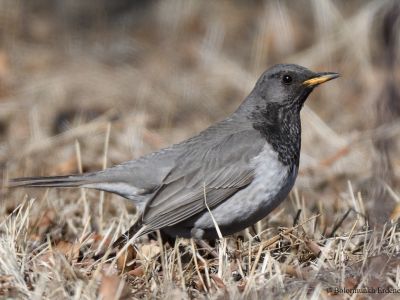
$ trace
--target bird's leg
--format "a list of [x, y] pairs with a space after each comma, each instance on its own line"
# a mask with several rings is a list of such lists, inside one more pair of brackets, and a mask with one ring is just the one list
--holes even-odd
[[259, 236], [258, 235], [255, 225], [254, 224], [249, 227], [252, 229], [254, 235], [252, 236], [257, 242], [261, 242], [261, 240]]
[[216, 249], [212, 247], [204, 240], [200, 239], [196, 239], [194, 240], [198, 247], [199, 247], [206, 250], [208, 253], [205, 254], [210, 254], [213, 258], [217, 258], [219, 257], [217, 251], [214, 250]]
[[191, 235], [193, 238], [195, 242], [199, 247], [204, 249], [208, 251], [208, 255], [209, 254], [215, 258], [218, 258], [218, 254], [215, 250], [215, 249], [211, 247], [208, 243], [203, 240], [204, 232], [204, 230], [200, 228], [193, 227], [191, 230]]

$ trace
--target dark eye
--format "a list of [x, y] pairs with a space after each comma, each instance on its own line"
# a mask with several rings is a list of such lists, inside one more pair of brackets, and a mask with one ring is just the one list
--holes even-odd
[[289, 75], [283, 75], [282, 80], [283, 83], [287, 85], [292, 83], [292, 77]]

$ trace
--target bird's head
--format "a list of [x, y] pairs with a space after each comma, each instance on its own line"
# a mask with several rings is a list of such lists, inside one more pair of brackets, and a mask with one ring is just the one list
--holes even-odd
[[272, 67], [263, 73], [257, 82], [251, 96], [258, 98], [258, 101], [262, 101], [279, 106], [300, 110], [311, 91], [318, 85], [333, 79], [337, 78], [339, 74], [331, 72], [316, 73], [304, 67], [293, 64], [279, 64]]

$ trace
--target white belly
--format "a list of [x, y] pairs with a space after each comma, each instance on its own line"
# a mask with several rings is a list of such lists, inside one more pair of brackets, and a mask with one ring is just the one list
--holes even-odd
[[[212, 210], [212, 214], [219, 226], [233, 226], [232, 230], [237, 231], [245, 228], [256, 222], [264, 217], [286, 197], [293, 185], [297, 174], [296, 166], [289, 175], [290, 168], [284, 165], [280, 162], [276, 153], [269, 144], [266, 144], [260, 154], [252, 160], [255, 170], [255, 177], [251, 184]], [[206, 211], [195, 223], [195, 227], [200, 228], [213, 228], [214, 226], [210, 214]]]

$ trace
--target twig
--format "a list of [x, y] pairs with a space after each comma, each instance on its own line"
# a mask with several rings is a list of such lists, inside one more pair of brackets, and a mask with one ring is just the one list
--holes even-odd
[[339, 222], [335, 224], [331, 232], [328, 236], [328, 238], [332, 238], [336, 232], [340, 227], [348, 216], [349, 214], [353, 209], [351, 208], [349, 208], [343, 216], [339, 221]]

